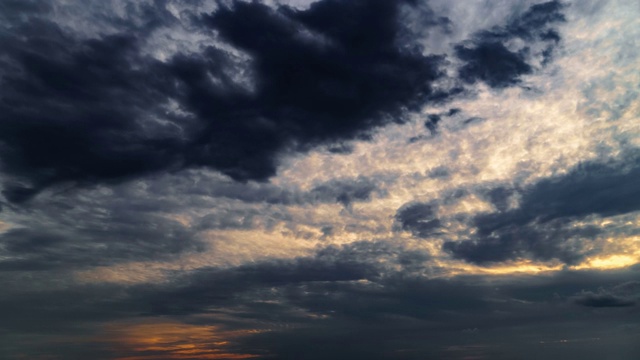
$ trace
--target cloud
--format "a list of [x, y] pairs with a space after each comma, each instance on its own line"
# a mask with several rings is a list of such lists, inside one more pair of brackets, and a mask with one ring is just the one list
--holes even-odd
[[640, 210], [640, 195], [636, 180], [640, 173], [638, 155], [633, 152], [628, 152], [614, 160], [585, 162], [563, 175], [543, 179], [527, 188], [522, 189], [518, 208], [508, 209], [509, 200], [516, 190], [503, 188], [492, 189], [487, 195], [500, 211], [492, 213], [478, 215], [472, 220], [478, 232], [471, 239], [456, 242], [450, 241], [444, 243], [444, 248], [458, 258], [477, 264], [482, 264], [527, 258], [546, 261], [556, 259], [568, 264], [575, 264], [597, 249], [591, 243], [603, 230], [592, 225], [575, 226], [570, 223], [588, 216], [609, 217], [630, 213]]
[[375, 182], [371, 179], [361, 177], [363, 178], [341, 180], [337, 179], [319, 185], [313, 188], [309, 193], [309, 197], [324, 201], [332, 201], [341, 203], [343, 206], [348, 207], [353, 201], [367, 201], [371, 199], [371, 195], [375, 192], [379, 193], [381, 192]]
[[[214, 9], [196, 3], [192, 8], [171, 2], [155, 5], [123, 2], [112, 9], [102, 6], [89, 10], [50, 3], [40, 6], [7, 6], [8, 31], [1, 38], [4, 56], [3, 93], [0, 150], [5, 175], [3, 195], [12, 203], [24, 202], [45, 188], [61, 183], [84, 185], [120, 181], [153, 173], [199, 167], [213, 168], [237, 180], [266, 180], [274, 175], [283, 152], [305, 151], [319, 144], [343, 144], [347, 141], [369, 136], [373, 129], [392, 122], [402, 122], [405, 110], [416, 110], [428, 102], [438, 103], [460, 91], [435, 90], [433, 85], [444, 77], [445, 57], [429, 55], [419, 48], [417, 34], [409, 36], [401, 21], [413, 3], [316, 1], [304, 9], [263, 5], [257, 2], [232, 2]], [[468, 60], [461, 73], [485, 72], [470, 67], [488, 65], [474, 60], [486, 47], [505, 46], [503, 42], [517, 38], [547, 41], [551, 26], [562, 20], [560, 3], [553, 2], [534, 6], [514, 21], [476, 35], [480, 42], [477, 46], [458, 45], [458, 55]], [[187, 50], [178, 47], [157, 57], [158, 38], [166, 29], [192, 32]], [[422, 4], [414, 9], [422, 13], [424, 31], [449, 23]], [[66, 26], [65, 18], [75, 12], [89, 13], [80, 26]], [[506, 86], [517, 74], [507, 74], [505, 80], [489, 71], [487, 81]], [[424, 124], [434, 134], [438, 120], [434, 117]], [[504, 53], [501, 59], [513, 63], [518, 74], [523, 70]], [[464, 76], [468, 81], [477, 75]]]
[[5, 218], [9, 224], [0, 234], [0, 268], [13, 271], [62, 270], [85, 269], [97, 266], [107, 266], [130, 261], [167, 260], [185, 253], [197, 253], [206, 248], [198, 227], [192, 227], [174, 214], [186, 206], [198, 208], [197, 197], [186, 194], [175, 196], [168, 190], [161, 196], [149, 197], [150, 193], [166, 189], [170, 184], [159, 182], [151, 186], [142, 181], [136, 183], [110, 187], [97, 187], [79, 194], [71, 192], [63, 196], [64, 188], [46, 192], [36, 199], [18, 208], [9, 207], [5, 212]]
[[554, 48], [560, 40], [560, 34], [552, 27], [565, 20], [562, 10], [564, 6], [558, 1], [551, 1], [546, 3], [533, 5], [525, 13], [501, 27], [499, 26], [476, 33], [473, 39], [467, 42], [457, 45], [455, 49], [457, 57], [464, 62], [459, 71], [460, 78], [467, 83], [482, 81], [494, 88], [502, 88], [516, 84], [520, 82], [520, 76], [532, 73], [534, 69], [536, 57], [541, 65], [549, 61]]
[[596, 291], [586, 291], [584, 290], [570, 298], [574, 303], [582, 306], [600, 308], [630, 307], [635, 306], [640, 298], [640, 282], [636, 281], [628, 281], [606, 289], [604, 288], [600, 288]]
[[[213, 306], [230, 306], [240, 295], [260, 293], [266, 289], [317, 283], [337, 283], [361, 280], [376, 277], [379, 271], [375, 265], [368, 262], [369, 256], [348, 257], [343, 251], [336, 248], [328, 248], [319, 252], [316, 256], [295, 258], [284, 260], [266, 260], [252, 264], [248, 264], [226, 269], [209, 268], [201, 269], [181, 277], [181, 285], [164, 289], [151, 289], [154, 296], [147, 295], [148, 289], [141, 287], [139, 292], [133, 292], [134, 296], [138, 296], [150, 299], [150, 314], [157, 315], [182, 314], [195, 314], [205, 312]], [[384, 255], [378, 250], [377, 256]], [[154, 294], [159, 290], [163, 295]], [[356, 254], [361, 253], [356, 246]]]
[[465, 82], [472, 83], [481, 80], [493, 87], [503, 87], [512, 85], [518, 82], [519, 75], [528, 74], [532, 72], [531, 66], [526, 63], [521, 57], [510, 51], [502, 43], [482, 43], [471, 49], [460, 46], [457, 50], [457, 54], [459, 58], [468, 63], [460, 69], [460, 76]]
[[[203, 350], [188, 334], [204, 327], [220, 329], [209, 336], [220, 334], [233, 352], [259, 355], [265, 358], [345, 358], [369, 354], [374, 358], [420, 359], [427, 355], [445, 359], [451, 347], [488, 342], [493, 349], [475, 350], [485, 354], [497, 353], [506, 358], [511, 358], [525, 347], [536, 350], [540, 339], [546, 340], [554, 333], [549, 329], [562, 329], [562, 335], [578, 338], [599, 337], [604, 341], [620, 336], [622, 331], [617, 324], [624, 314], [605, 315], [586, 311], [583, 306], [573, 306], [573, 295], [580, 289], [602, 286], [619, 295], [637, 292], [637, 271], [628, 270], [602, 274], [595, 272], [562, 272], [543, 277], [521, 275], [508, 277], [462, 276], [447, 278], [430, 278], [419, 275], [415, 266], [401, 266], [410, 251], [386, 242], [360, 242], [352, 244], [318, 249], [313, 255], [289, 260], [270, 260], [223, 269], [214, 268], [172, 273], [171, 281], [161, 284], [71, 286], [54, 291], [4, 293], [0, 300], [0, 312], [5, 320], [0, 328], [12, 329], [13, 344], [2, 349], [11, 356], [17, 351], [41, 354], [55, 354], [73, 359], [86, 357], [85, 350], [91, 349], [104, 359], [115, 358], [115, 351], [129, 351], [132, 356], [142, 354], [120, 342], [110, 343], [120, 331], [133, 330], [142, 324], [171, 323], [174, 329], [184, 330], [184, 338], [172, 331], [176, 342], [193, 345], [195, 351]], [[26, 303], [31, 311], [26, 315], [21, 311]], [[312, 353], [307, 342], [318, 344]], [[598, 327], [584, 327], [585, 323], [598, 323]], [[420, 262], [428, 264], [429, 258], [422, 256]], [[136, 331], [128, 337], [145, 336]], [[45, 317], [52, 320], [43, 326], [42, 321]], [[57, 334], [63, 338], [54, 338], [49, 334]], [[349, 344], [346, 353], [341, 347]], [[535, 346], [530, 343], [535, 336]]]
[[416, 236], [426, 238], [437, 234], [442, 225], [441, 221], [437, 217], [436, 211], [437, 209], [437, 204], [419, 203], [411, 203], [405, 205], [399, 209], [396, 215], [396, 219], [399, 223], [401, 228], [406, 231], [411, 231]]
[[638, 310], [638, 178], [637, 68], [634, 43], [638, 10], [624, 1], [565, 3], [544, 0], [472, 1], [297, 1], [121, 0], [78, 2], [44, 0], [0, 3], [0, 152], [3, 192], [0, 240], [0, 358], [44, 358], [87, 359], [200, 357], [294, 359], [466, 359], [638, 358], [638, 325], [629, 320]]
[[178, 222], [152, 215], [128, 213], [129, 219], [112, 217], [103, 220], [85, 219], [72, 226], [66, 225], [49, 226], [35, 225], [28, 228], [17, 228], [11, 229], [0, 235], [2, 245], [0, 265], [0, 270], [23, 271], [82, 268], [107, 265], [132, 260], [167, 259], [184, 252], [196, 252], [203, 249], [203, 245], [192, 231]]
[[258, 3], [234, 2], [192, 21], [191, 25], [204, 34], [216, 32], [224, 44], [206, 46], [197, 52], [178, 52], [163, 61], [147, 56], [142, 49], [148, 38], [164, 24], [172, 24], [179, 20], [164, 6], [146, 7], [125, 20], [109, 15], [102, 18], [141, 24], [123, 31], [84, 38], [53, 21], [55, 17], [45, 8], [8, 8], [11, 30], [0, 37], [4, 61], [0, 132], [0, 150], [4, 172], [14, 180], [5, 184], [4, 195], [10, 202], [21, 203], [52, 184], [64, 182], [86, 184], [116, 181], [146, 174], [192, 167], [211, 167], [237, 180], [265, 180], [275, 174], [280, 153], [285, 150], [306, 150], [315, 145], [348, 140], [364, 136], [373, 128], [401, 119], [404, 109], [415, 109], [435, 95], [430, 84], [440, 77], [441, 58], [412, 50], [408, 39], [399, 37], [398, 3], [382, 1], [367, 2], [323, 1], [302, 10], [281, 6], [273, 8]]
[[[428, 356], [447, 358], [450, 347], [482, 343], [493, 344], [488, 348], [475, 350], [482, 354], [506, 358], [521, 354], [523, 347], [538, 352], [540, 340], [580, 339], [598, 337], [604, 342], [609, 342], [623, 330], [614, 330], [618, 320], [626, 315], [607, 315], [590, 313], [567, 302], [576, 288], [598, 284], [608, 286], [625, 279], [632, 279], [635, 274], [626, 272], [602, 276], [588, 272], [566, 272], [545, 277], [519, 276], [493, 279], [480, 276], [443, 279], [430, 279], [412, 276], [402, 271], [396, 272], [390, 267], [387, 271], [366, 277], [366, 281], [294, 281], [273, 287], [273, 283], [263, 290], [247, 286], [248, 292], [233, 298], [234, 304], [244, 303], [233, 311], [218, 300], [216, 304], [223, 307], [222, 313], [238, 314], [245, 319], [256, 317], [265, 330], [240, 340], [245, 349], [259, 348], [276, 358], [348, 358], [365, 354], [375, 358], [419, 359]], [[332, 249], [331, 254], [350, 257], [355, 248]], [[374, 252], [364, 256], [372, 264], [381, 253]], [[597, 345], [578, 340], [580, 345], [592, 348]], [[562, 329], [560, 337], [554, 339], [553, 329]], [[584, 327], [584, 322], [600, 324], [598, 327]], [[316, 259], [330, 260], [324, 255], [318, 254]], [[316, 344], [311, 352], [307, 343]], [[614, 331], [617, 335], [606, 335], [608, 331]], [[343, 344], [349, 344], [347, 351], [343, 349]], [[464, 329], [479, 329], [470, 333]], [[517, 344], [514, 348], [505, 344]]]
[[575, 296], [573, 300], [576, 304], [588, 307], [604, 308], [611, 307], [628, 307], [633, 306], [637, 303], [633, 300], [617, 296], [604, 292], [600, 292], [596, 293], [588, 291], [586, 291], [576, 296]]
[[564, 175], [543, 179], [529, 188], [524, 190], [519, 208], [502, 215], [490, 215], [478, 220], [485, 232], [489, 232], [508, 223], [522, 225], [537, 219], [542, 222], [546, 222], [556, 219], [576, 217], [582, 217], [595, 214], [605, 217], [629, 213], [640, 209], [640, 202], [638, 198], [639, 189], [635, 184], [635, 179], [640, 173], [640, 157], [635, 151], [622, 153], [619, 158], [611, 160], [597, 160], [584, 162]]
[[559, 260], [570, 265], [578, 264], [588, 256], [596, 252], [585, 244], [590, 240], [593, 241], [596, 235], [600, 235], [600, 230], [594, 226], [575, 229], [556, 223], [542, 225], [534, 224], [526, 226], [506, 226], [488, 234], [478, 234], [474, 240], [465, 240], [457, 242], [444, 242], [443, 249], [453, 254], [457, 258], [476, 264], [485, 265], [493, 263], [527, 259], [543, 261]]
[[[138, 40], [132, 35], [113, 35], [101, 39], [79, 40], [64, 32], [56, 25], [45, 20], [34, 19], [15, 31], [16, 37], [2, 36], [3, 52], [9, 65], [15, 68], [13, 72], [3, 74], [2, 85], [11, 90], [3, 93], [1, 146], [3, 167], [6, 173], [18, 176], [20, 182], [5, 185], [4, 195], [11, 202], [22, 202], [42, 188], [54, 182], [67, 181], [89, 182], [93, 179], [115, 179], [133, 173], [140, 174], [174, 162], [165, 150], [177, 147], [180, 141], [168, 135], [167, 127], [159, 123], [137, 121], [142, 116], [141, 109], [161, 111], [156, 104], [164, 102], [167, 98], [161, 93], [168, 88], [161, 78], [150, 76], [157, 64], [142, 58], [136, 52]], [[26, 178], [31, 186], [22, 185]], [[149, 131], [141, 131], [145, 124]]]

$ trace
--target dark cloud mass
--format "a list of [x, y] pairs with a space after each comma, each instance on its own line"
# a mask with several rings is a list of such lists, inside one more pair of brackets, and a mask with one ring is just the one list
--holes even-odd
[[356, 179], [334, 180], [317, 186], [312, 189], [308, 196], [315, 200], [322, 201], [333, 201], [338, 202], [347, 207], [354, 201], [365, 201], [370, 200], [372, 193], [376, 192], [381, 193], [376, 183], [370, 179], [364, 178], [358, 178]]
[[4, 257], [0, 264], [0, 271], [22, 271], [82, 268], [107, 265], [133, 260], [167, 259], [184, 252], [202, 250], [203, 246], [197, 237], [195, 231], [174, 220], [168, 219], [160, 214], [138, 209], [125, 209], [113, 204], [102, 209], [92, 208], [93, 211], [105, 210], [108, 214], [102, 213], [94, 214], [86, 213], [87, 209], [54, 208], [50, 214], [43, 214], [40, 219], [35, 218], [23, 227], [17, 227], [0, 234], [0, 256]]
[[[501, 27], [497, 27], [477, 33], [474, 38], [456, 47], [456, 56], [465, 63], [459, 70], [459, 76], [464, 82], [471, 83], [482, 81], [493, 88], [502, 88], [516, 84], [520, 82], [520, 76], [533, 73], [532, 59], [541, 58], [542, 65], [549, 61], [555, 47], [560, 40], [560, 36], [553, 26], [566, 20], [561, 10], [565, 7], [558, 1], [551, 1], [546, 3], [534, 5], [520, 16]], [[509, 49], [509, 43], [519, 39], [526, 44], [520, 49]]]
[[640, 282], [636, 281], [629, 281], [609, 288], [608, 289], [600, 288], [596, 291], [586, 291], [584, 290], [572, 297], [573, 302], [579, 305], [587, 307], [603, 308], [612, 307], [630, 307], [635, 306], [640, 298]]
[[417, 203], [412, 203], [404, 206], [396, 212], [396, 219], [400, 225], [401, 229], [412, 232], [416, 236], [425, 238], [437, 233], [437, 229], [441, 228], [441, 222], [437, 217], [436, 212], [437, 208], [437, 204]]
[[[285, 148], [303, 150], [320, 143], [351, 139], [391, 120], [398, 121], [404, 108], [414, 109], [432, 96], [431, 83], [440, 76], [441, 57], [424, 55], [404, 37], [399, 37], [398, 2], [382, 1], [329, 1], [318, 2], [305, 11], [282, 7], [274, 9], [256, 2], [233, 2], [211, 14], [192, 20], [202, 31], [215, 30], [228, 45], [248, 55], [250, 59], [239, 62], [236, 54], [210, 46], [196, 54], [178, 54], [163, 63], [141, 53], [142, 45], [158, 23], [175, 21], [167, 11], [149, 6], [144, 13], [143, 26], [119, 33], [88, 39], [80, 38], [47, 19], [46, 6], [18, 6], [12, 2], [4, 5], [11, 31], [0, 36], [2, 60], [2, 91], [0, 106], [0, 154], [4, 171], [15, 178], [4, 186], [5, 197], [11, 202], [22, 202], [49, 185], [65, 181], [87, 183], [111, 181], [151, 172], [201, 166], [217, 169], [237, 180], [264, 180], [275, 173], [278, 153]], [[181, 112], [167, 111], [170, 100], [178, 103]], [[241, 70], [248, 74], [248, 79], [239, 81], [235, 75]]]
[[574, 229], [560, 222], [541, 224], [534, 223], [523, 226], [506, 226], [488, 233], [482, 231], [472, 240], [465, 240], [457, 242], [445, 242], [444, 249], [450, 252], [456, 257], [472, 263], [486, 265], [491, 263], [526, 259], [543, 260], [541, 261], [559, 260], [567, 264], [577, 264], [587, 256], [596, 253], [597, 249], [586, 250], [590, 248], [585, 245], [593, 241], [596, 235], [600, 234], [600, 230], [594, 226], [587, 226], [582, 228]]
[[[163, 63], [143, 53], [142, 48], [158, 24], [176, 22], [172, 14], [160, 7], [142, 5], [140, 26], [127, 25], [122, 32], [85, 39], [47, 19], [52, 10], [46, 3], [3, 4], [9, 31], [0, 36], [2, 46], [0, 146], [1, 167], [13, 180], [5, 180], [3, 193], [9, 202], [23, 202], [53, 183], [68, 182], [83, 184], [113, 181], [152, 172], [202, 166], [217, 169], [237, 180], [264, 180], [275, 174], [279, 155], [283, 149], [304, 150], [321, 143], [337, 143], [365, 135], [375, 127], [393, 121], [401, 121], [404, 109], [415, 109], [429, 100], [440, 101], [448, 95], [434, 92], [430, 84], [442, 76], [443, 56], [424, 56], [421, 48], [402, 30], [399, 6], [411, 6], [411, 2], [326, 0], [312, 4], [308, 10], [298, 10], [284, 6], [274, 9], [256, 2], [231, 2], [211, 14], [192, 19], [192, 23], [207, 35], [211, 29], [236, 52], [210, 46], [195, 54], [177, 54]], [[537, 5], [503, 27], [480, 33], [470, 43], [457, 46], [457, 55], [467, 63], [460, 70], [461, 79], [470, 83], [480, 79], [497, 88], [515, 83], [520, 74], [532, 72], [522, 49], [518, 54], [506, 48], [504, 42], [514, 38], [547, 43], [549, 52], [559, 37], [550, 26], [563, 20], [559, 2]], [[424, 124], [434, 134], [439, 120], [433, 117]], [[442, 19], [422, 20], [426, 28], [440, 26]], [[436, 15], [420, 6], [415, 8], [427, 17]], [[248, 55], [245, 60], [236, 51]]]
[[577, 304], [588, 307], [627, 307], [635, 305], [635, 301], [629, 299], [618, 297], [614, 295], [603, 293], [584, 292], [574, 298], [574, 302]]
[[544, 179], [527, 189], [523, 189], [518, 208], [507, 210], [507, 199], [514, 194], [514, 189], [498, 188], [489, 191], [488, 197], [501, 212], [475, 216], [473, 221], [478, 230], [475, 239], [445, 243], [444, 248], [457, 257], [478, 264], [528, 258], [543, 260], [557, 259], [569, 264], [575, 263], [589, 254], [589, 242], [602, 231], [596, 226], [573, 227], [567, 223], [593, 215], [608, 217], [630, 213], [640, 210], [640, 188], [637, 184], [637, 180], [640, 175], [639, 157], [636, 152], [624, 153], [619, 159], [612, 161], [595, 161], [583, 163], [564, 175]]

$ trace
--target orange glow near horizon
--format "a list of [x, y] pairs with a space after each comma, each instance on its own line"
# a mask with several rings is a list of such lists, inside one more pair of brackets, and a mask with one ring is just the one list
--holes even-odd
[[100, 340], [114, 344], [119, 355], [116, 360], [147, 360], [160, 358], [167, 359], [226, 359], [230, 360], [254, 358], [258, 355], [233, 352], [231, 340], [246, 335], [257, 332], [252, 330], [225, 331], [211, 325], [194, 325], [165, 320], [140, 323], [112, 323], [106, 326], [106, 339]]

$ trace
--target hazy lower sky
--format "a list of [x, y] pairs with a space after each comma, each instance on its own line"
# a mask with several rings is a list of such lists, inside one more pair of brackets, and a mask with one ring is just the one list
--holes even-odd
[[636, 0], [539, 1], [535, 0], [191, 0], [0, 0], [0, 359], [124, 360], [171, 359], [417, 360], [544, 359], [640, 360], [640, 3]]

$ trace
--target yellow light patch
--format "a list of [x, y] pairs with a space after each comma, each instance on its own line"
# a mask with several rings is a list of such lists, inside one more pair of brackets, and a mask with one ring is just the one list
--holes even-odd
[[600, 270], [613, 269], [627, 267], [636, 264], [640, 262], [640, 260], [637, 256], [623, 255], [614, 255], [606, 257], [596, 257], [588, 259], [586, 262], [572, 268], [577, 269], [602, 269]]

